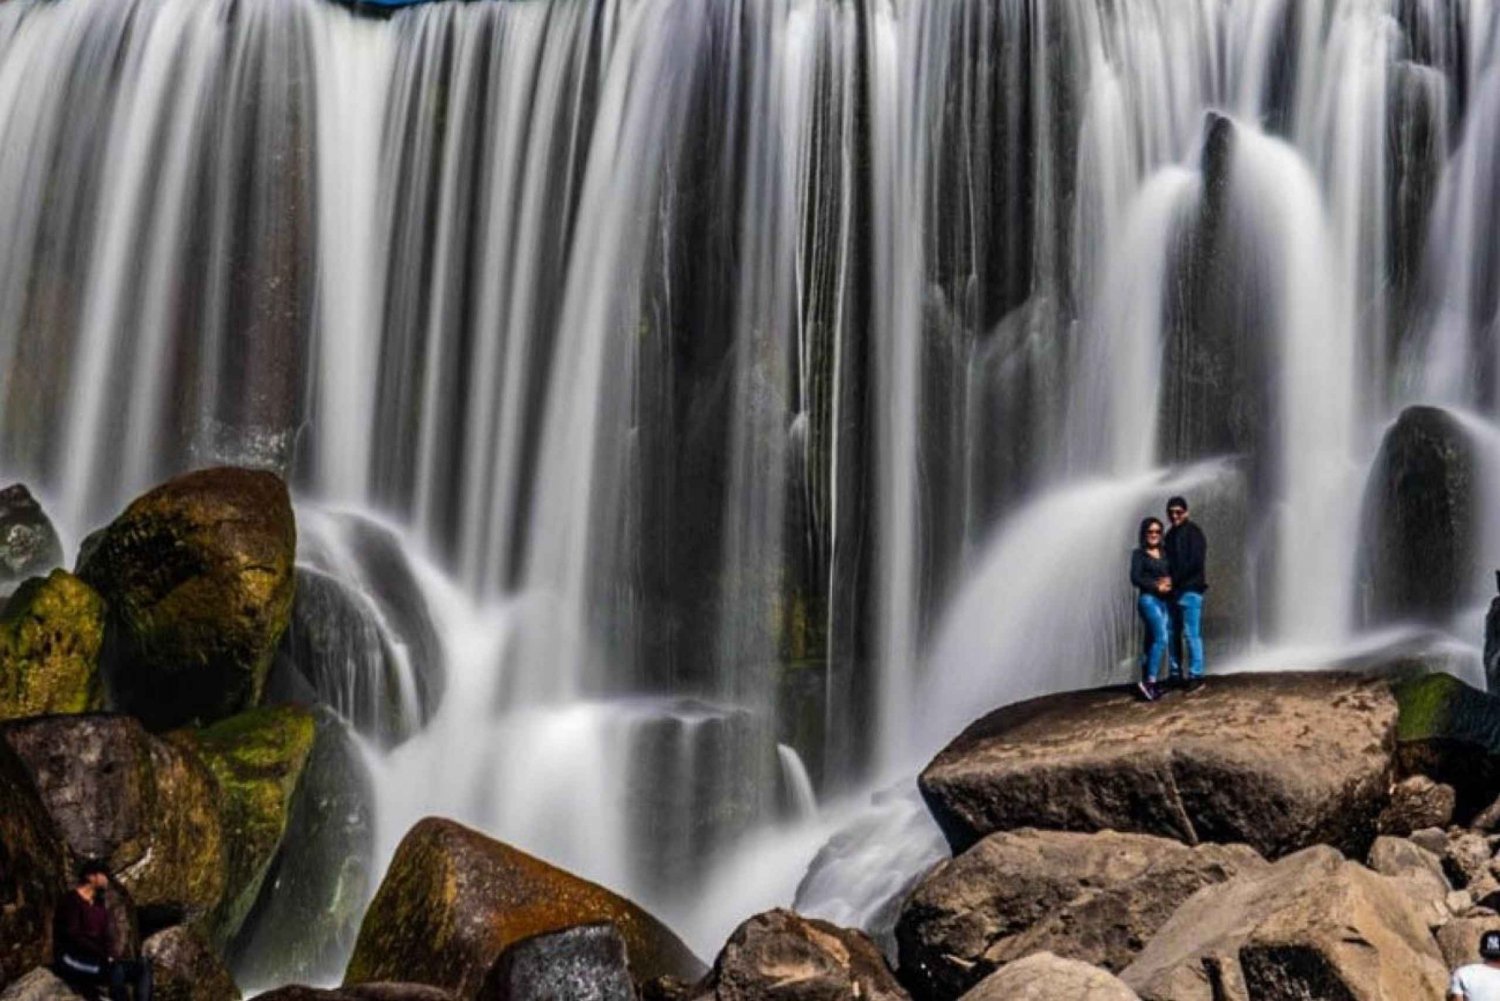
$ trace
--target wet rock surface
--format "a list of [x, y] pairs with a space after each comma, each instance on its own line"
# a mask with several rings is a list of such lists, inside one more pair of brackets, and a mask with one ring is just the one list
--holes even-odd
[[1278, 857], [1312, 844], [1327, 842], [1362, 858], [1375, 835], [1375, 820], [1388, 799], [1397, 705], [1388, 683], [1379, 678], [1333, 671], [1303, 674], [1263, 674], [1216, 677], [1200, 694], [1143, 705], [1121, 689], [1097, 689], [1041, 698], [999, 709], [970, 726], [927, 767], [919, 778], [920, 789], [954, 849], [961, 852], [989, 833], [1027, 826], [1087, 832], [1108, 829], [1159, 835], [1192, 844], [1207, 841], [1248, 844], [1267, 857]]
[[634, 1001], [636, 995], [630, 972], [625, 942], [614, 927], [606, 923], [595, 923], [543, 934], [516, 943], [505, 950], [490, 969], [477, 996], [480, 1001], [547, 1001], [564, 998], [574, 1001]]
[[105, 663], [107, 683], [115, 704], [155, 730], [221, 719], [255, 705], [290, 615], [294, 590], [295, 523], [285, 483], [272, 473], [221, 466], [182, 475], [145, 494], [83, 548], [76, 573], [104, 596], [110, 611]]
[[0, 491], [0, 593], [8, 592], [18, 582], [34, 575], [44, 574], [64, 563], [64, 553], [57, 532], [40, 504], [24, 484], [13, 484]]
[[1203, 845], [1195, 847], [1153, 836], [1107, 832], [1090, 834], [1027, 830], [991, 834], [956, 859], [938, 866], [907, 899], [896, 929], [901, 977], [917, 999], [953, 998], [974, 986], [998, 968], [1041, 950], [1117, 972], [1127, 965], [1184, 900], [1202, 887], [1265, 869], [1268, 863], [1244, 845]]
[[345, 976], [346, 985], [402, 978], [441, 987], [466, 998], [474, 995], [502, 950], [533, 935], [605, 920], [616, 927], [627, 944], [633, 974], [642, 981], [669, 974], [696, 980], [703, 966], [671, 931], [644, 910], [609, 891], [451, 821], [430, 817], [408, 831], [365, 915]]
[[686, 994], [695, 1001], [833, 1001], [863, 999], [874, 1001], [900, 1001], [908, 996], [891, 973], [877, 947], [863, 932], [842, 928], [783, 909], [762, 913], [741, 924], [728, 940], [707, 977]]

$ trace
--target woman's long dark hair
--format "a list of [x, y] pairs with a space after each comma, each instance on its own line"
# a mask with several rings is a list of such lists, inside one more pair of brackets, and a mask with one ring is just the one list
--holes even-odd
[[1160, 520], [1154, 517], [1146, 517], [1140, 524], [1138, 532], [1138, 546], [1143, 549], [1147, 548], [1146, 534], [1149, 528], [1154, 525], [1164, 530], [1164, 525]]

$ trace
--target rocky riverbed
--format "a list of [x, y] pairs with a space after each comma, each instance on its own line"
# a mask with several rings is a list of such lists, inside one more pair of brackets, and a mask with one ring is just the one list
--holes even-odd
[[[216, 468], [179, 477], [146, 494], [85, 543], [73, 573], [23, 553], [34, 576], [16, 582], [0, 623], [0, 1001], [44, 1001], [74, 996], [48, 970], [52, 912], [79, 859], [105, 860], [118, 939], [153, 961], [163, 1001], [227, 1001], [241, 997], [229, 970], [275, 970], [340, 989], [282, 986], [263, 998], [368, 1001], [571, 998], [577, 1001], [835, 1001], [839, 999], [1241, 1001], [1441, 999], [1448, 968], [1471, 959], [1479, 934], [1500, 924], [1500, 700], [1402, 655], [1361, 670], [1215, 677], [1204, 691], [1143, 706], [1119, 688], [1071, 692], [995, 709], [955, 738], [919, 776], [920, 791], [953, 850], [901, 899], [891, 956], [862, 932], [780, 910], [747, 917], [708, 966], [668, 927], [631, 901], [454, 822], [430, 817], [409, 830], [378, 889], [371, 884], [371, 785], [350, 730], [385, 743], [404, 732], [376, 705], [361, 719], [343, 717], [317, 687], [316, 644], [286, 635], [299, 610], [295, 522], [284, 484], [271, 474]], [[309, 599], [336, 602], [337, 588], [321, 587]]]

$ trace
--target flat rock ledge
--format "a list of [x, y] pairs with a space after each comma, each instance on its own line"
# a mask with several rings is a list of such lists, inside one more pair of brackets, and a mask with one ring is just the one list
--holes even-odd
[[1144, 704], [1123, 688], [1069, 692], [1003, 707], [974, 723], [936, 757], [918, 779], [921, 792], [957, 855], [993, 832], [1027, 827], [1084, 832], [1111, 830], [1167, 836], [1188, 843], [1245, 843], [1272, 859], [1318, 843], [1333, 845], [1351, 857], [1363, 857], [1376, 835], [1376, 820], [1388, 800], [1394, 769], [1398, 705], [1388, 678], [1347, 672], [1248, 674], [1214, 677], [1203, 691]]

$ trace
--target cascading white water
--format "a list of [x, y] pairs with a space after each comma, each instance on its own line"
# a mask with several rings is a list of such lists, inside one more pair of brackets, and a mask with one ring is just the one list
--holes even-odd
[[[1128, 676], [1133, 626], [1123, 568], [1134, 522], [1185, 490], [1230, 561], [1207, 606], [1226, 649], [1289, 640], [1338, 644], [1351, 631], [1359, 475], [1396, 404], [1437, 399], [1492, 427], [1497, 397], [1497, 249], [1485, 222], [1500, 186], [1487, 154], [1500, 124], [1500, 19], [1485, 0], [859, 0], [541, 0], [428, 4], [373, 21], [324, 0], [15, 0], [0, 7], [0, 469], [35, 483], [76, 539], [149, 483], [189, 465], [228, 460], [281, 468], [298, 493], [308, 567], [356, 591], [342, 711], [372, 716], [384, 691], [427, 728], [379, 757], [383, 850], [423, 812], [461, 817], [663, 908], [707, 948], [737, 906], [795, 878], [871, 775], [902, 775], [988, 703]], [[441, 636], [442, 669], [373, 647], [366, 627], [401, 633], [366, 572], [337, 545], [352, 510], [396, 531]], [[783, 744], [828, 806], [790, 830], [776, 881], [740, 878], [772, 855], [786, 780], [809, 810], [801, 774], [777, 766]], [[885, 801], [885, 821], [898, 868], [931, 857], [931, 832]], [[885, 902], [813, 879], [827, 913], [863, 921]], [[382, 687], [351, 682], [358, 670], [383, 671]]]

